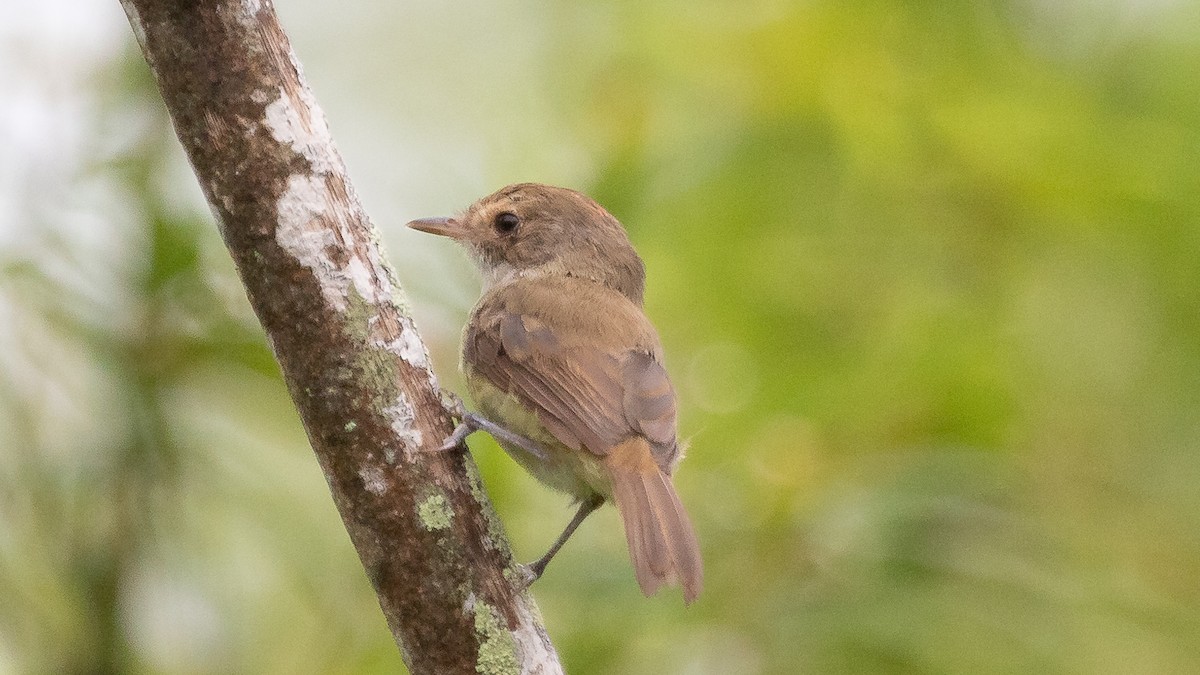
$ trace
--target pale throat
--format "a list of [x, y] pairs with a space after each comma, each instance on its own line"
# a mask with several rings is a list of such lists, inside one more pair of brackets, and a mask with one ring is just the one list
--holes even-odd
[[476, 263], [482, 274], [483, 288], [484, 293], [511, 283], [520, 279], [538, 278], [567, 275], [564, 266], [556, 260], [536, 267], [526, 268], [517, 268], [506, 262], [491, 264], [476, 258]]

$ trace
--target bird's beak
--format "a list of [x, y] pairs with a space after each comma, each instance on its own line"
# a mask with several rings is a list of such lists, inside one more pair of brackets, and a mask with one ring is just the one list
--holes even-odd
[[459, 222], [452, 218], [446, 217], [432, 217], [413, 220], [406, 225], [413, 229], [424, 232], [441, 236], [445, 236], [454, 239], [460, 238], [463, 232], [462, 228]]

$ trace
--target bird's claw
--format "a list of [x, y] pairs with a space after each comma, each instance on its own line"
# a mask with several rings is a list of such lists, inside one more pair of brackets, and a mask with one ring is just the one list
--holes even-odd
[[442, 389], [439, 393], [443, 406], [450, 414], [454, 419], [463, 420], [466, 414], [466, 409], [461, 397], [454, 393]]
[[478, 428], [471, 424], [464, 418], [468, 415], [464, 412], [461, 421], [456, 427], [453, 433], [445, 439], [443, 443], [438, 449], [438, 451], [444, 452], [456, 449], [462, 446], [466, 438]]
[[535, 567], [536, 563], [529, 564], [519, 563], [513, 563], [514, 578], [514, 584], [518, 592], [522, 592], [528, 589], [541, 575], [541, 571], [535, 571]]

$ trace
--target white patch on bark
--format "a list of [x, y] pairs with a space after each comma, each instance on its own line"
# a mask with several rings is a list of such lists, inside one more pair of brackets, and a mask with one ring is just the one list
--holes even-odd
[[[276, 237], [281, 246], [314, 272], [327, 302], [340, 312], [346, 308], [346, 294], [351, 286], [368, 303], [373, 304], [391, 301], [391, 285], [386, 278], [373, 271], [383, 266], [381, 261], [373, 258], [382, 254], [372, 246], [366, 260], [345, 244], [361, 238], [361, 233], [351, 231], [347, 223], [360, 221], [362, 215], [346, 212], [351, 207], [332, 196], [324, 179], [326, 175], [339, 175], [345, 170], [333, 146], [327, 123], [301, 76], [300, 87], [293, 91], [279, 89], [277, 98], [265, 107], [263, 122], [276, 140], [287, 145], [309, 162], [309, 175], [294, 175], [289, 178], [288, 189], [278, 202], [279, 222]], [[335, 250], [348, 257], [344, 266], [336, 265], [330, 253]]]
[[[395, 354], [411, 365], [418, 368], [428, 368], [430, 363], [427, 349], [412, 326], [402, 324], [400, 335], [389, 342], [376, 342], [377, 346]], [[405, 320], [404, 324], [409, 323]]]
[[535, 619], [530, 610], [530, 605], [524, 601], [514, 603], [518, 611], [518, 627], [511, 632], [521, 667], [521, 675], [562, 675], [564, 671], [548, 635]]
[[421, 445], [423, 437], [420, 431], [415, 428], [415, 411], [411, 403], [403, 393], [399, 393], [395, 403], [385, 408], [381, 411], [390, 422], [391, 428], [404, 443], [406, 451], [417, 448]]
[[359, 476], [363, 483], [365, 489], [369, 492], [376, 495], [381, 495], [387, 491], [387, 483], [384, 475], [382, 471], [375, 467], [368, 466], [359, 471]]
[[[290, 92], [281, 87], [278, 98], [266, 106], [264, 112], [264, 122], [276, 140], [289, 146], [308, 161], [313, 173], [322, 175], [342, 171], [342, 163], [333, 149], [333, 143], [325, 116], [318, 106], [308, 86], [300, 75], [300, 85], [295, 92]], [[293, 98], [292, 93], [296, 94], [298, 100]]]
[[349, 261], [343, 271], [353, 285], [358, 294], [368, 302], [373, 304], [377, 301], [376, 286], [367, 265], [357, 256], [353, 256]]
[[[241, 12], [236, 12], [235, 19], [245, 28], [250, 31], [254, 31], [259, 29], [261, 25], [258, 15], [262, 8], [262, 4], [261, 0], [241, 0]], [[262, 48], [256, 44], [248, 44], [247, 47], [251, 49]]]
[[300, 263], [312, 271], [326, 302], [339, 311], [344, 311], [351, 279], [344, 269], [336, 265], [331, 254], [342, 246], [328, 222], [314, 222], [319, 218], [324, 219], [332, 215], [334, 209], [324, 180], [312, 175], [291, 175], [287, 189], [277, 203], [278, 223], [276, 234], [277, 243]]
[[[373, 266], [363, 261], [354, 249], [345, 245], [356, 238], [348, 224], [353, 219], [329, 193], [325, 180], [315, 175], [296, 174], [289, 178], [288, 187], [277, 203], [278, 222], [276, 239], [280, 246], [312, 271], [321, 288], [322, 294], [327, 303], [338, 311], [344, 311], [347, 303], [347, 295], [351, 287], [369, 304], [390, 301], [390, 295], [388, 287], [380, 288], [380, 279], [370, 271]], [[344, 266], [339, 266], [333, 258], [336, 253], [338, 257], [350, 256]]]

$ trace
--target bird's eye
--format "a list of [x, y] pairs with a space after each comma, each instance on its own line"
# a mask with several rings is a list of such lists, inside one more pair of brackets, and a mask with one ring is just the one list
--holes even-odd
[[495, 217], [494, 224], [496, 230], [503, 234], [508, 234], [514, 232], [518, 227], [520, 220], [516, 214], [509, 212], [504, 212], [499, 214]]

